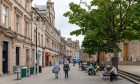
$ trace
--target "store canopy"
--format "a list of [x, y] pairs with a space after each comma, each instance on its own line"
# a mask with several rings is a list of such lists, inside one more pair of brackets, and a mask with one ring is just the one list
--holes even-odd
[[49, 52], [46, 51], [45, 54], [45, 56], [50, 56]]

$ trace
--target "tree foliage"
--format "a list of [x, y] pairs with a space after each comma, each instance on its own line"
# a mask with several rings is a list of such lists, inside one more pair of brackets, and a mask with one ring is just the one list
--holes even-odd
[[71, 35], [81, 35], [79, 34], [85, 35], [85, 37], [83, 43], [83, 47], [90, 48], [89, 50], [94, 52], [95, 51], [99, 52], [108, 50], [110, 52], [112, 50], [115, 56], [118, 50], [119, 50], [118, 43], [128, 40], [136, 40], [140, 39], [140, 0], [92, 0], [90, 4], [90, 5], [92, 9], [88, 10], [85, 8], [84, 8], [80, 6], [82, 5], [73, 3], [73, 2], [69, 4], [71, 10], [65, 13], [64, 12], [64, 16], [69, 18], [69, 23], [74, 24], [75, 24], [81, 28], [77, 30], [71, 32]]
[[140, 10], [140, 4], [139, 0], [92, 0], [90, 5], [93, 6], [98, 7], [88, 10], [87, 10], [84, 8], [83, 8], [78, 4], [73, 3], [73, 2], [69, 4], [70, 8], [70, 11], [66, 12], [64, 15], [64, 16], [69, 18], [69, 22], [72, 24], [75, 24], [79, 26], [81, 28], [77, 30], [71, 32], [71, 35], [81, 35], [79, 34], [87, 35], [85, 34], [89, 31], [93, 31], [94, 35], [96, 35], [94, 39], [96, 40], [100, 40], [98, 39], [105, 41], [105, 40], [110, 43], [112, 43], [112, 47], [117, 47], [117, 43], [127, 40], [132, 40], [139, 39], [140, 33], [140, 12], [137, 10]]

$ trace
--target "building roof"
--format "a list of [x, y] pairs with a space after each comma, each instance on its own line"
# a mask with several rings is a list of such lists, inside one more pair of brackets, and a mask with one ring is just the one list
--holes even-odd
[[35, 8], [37, 8], [38, 11], [46, 11], [47, 9], [47, 5], [35, 5], [34, 9]]

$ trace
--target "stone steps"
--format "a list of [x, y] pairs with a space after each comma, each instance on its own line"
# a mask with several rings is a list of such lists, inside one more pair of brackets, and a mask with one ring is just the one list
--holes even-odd
[[123, 62], [119, 62], [119, 65], [140, 65], [140, 62], [136, 62], [127, 61]]
[[136, 84], [140, 84], [140, 76], [127, 72], [120, 70], [118, 72], [119, 76], [120, 76]]

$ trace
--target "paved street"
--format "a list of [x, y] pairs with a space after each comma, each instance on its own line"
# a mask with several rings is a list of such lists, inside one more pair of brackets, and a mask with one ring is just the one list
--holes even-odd
[[23, 79], [18, 81], [14, 80], [13, 80], [15, 76], [11, 75], [13, 76], [8, 76], [0, 77], [0, 84], [134, 84], [130, 82], [129, 82], [126, 80], [122, 78], [119, 79], [119, 80], [111, 82], [108, 80], [103, 80], [101, 76], [100, 77], [100, 73], [98, 76], [88, 76], [86, 72], [82, 71], [79, 71], [78, 67], [76, 65], [75, 67], [71, 66], [70, 77], [68, 79], [64, 79], [64, 75], [63, 73], [62, 68], [61, 66], [61, 71], [59, 77], [59, 79], [54, 79], [54, 75], [51, 72], [51, 67], [50, 67], [43, 69], [43, 73], [35, 75], [30, 77], [24, 78]]

